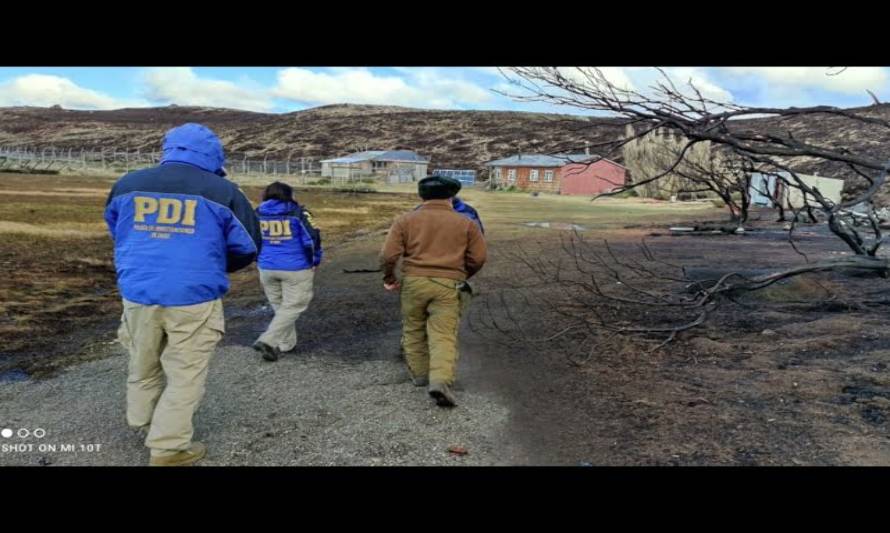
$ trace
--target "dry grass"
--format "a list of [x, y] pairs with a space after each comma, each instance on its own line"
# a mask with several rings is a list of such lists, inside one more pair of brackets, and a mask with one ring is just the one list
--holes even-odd
[[813, 276], [804, 275], [784, 280], [754, 293], [750, 297], [758, 300], [775, 303], [824, 301], [831, 298], [834, 293], [832, 290], [833, 284], [824, 280], [820, 280]]
[[[0, 351], [11, 353], [41, 350], [60, 335], [81, 332], [85, 336], [100, 323], [109, 323], [120, 310], [112, 256], [112, 245], [103, 221], [106, 192], [113, 182], [105, 177], [18, 175], [0, 175], [0, 294]], [[674, 219], [708, 212], [701, 205], [649, 204], [625, 200], [605, 201], [591, 204], [588, 199], [552, 196], [531, 197], [526, 194], [503, 194], [469, 190], [462, 196], [480, 210], [489, 235], [503, 236], [529, 230], [522, 224], [528, 221], [572, 222], [594, 229], [612, 228], [660, 217]], [[394, 218], [420, 204], [414, 184], [396, 191], [367, 194], [334, 192], [317, 188], [297, 188], [298, 201], [311, 209], [330, 255], [336, 244], [358, 235], [387, 228]], [[251, 303], [262, 298], [254, 267], [232, 276], [232, 290], [228, 298], [232, 305]], [[241, 186], [252, 202], [258, 205], [264, 183]]]
[[[100, 177], [85, 177], [0, 174], [0, 282], [0, 354], [36, 351], [52, 345], [57, 337], [89, 329], [114, 318], [120, 310], [112, 255], [112, 246], [103, 218], [106, 194], [113, 181]], [[415, 206], [414, 200], [401, 194], [353, 195], [320, 191], [298, 191], [298, 199], [313, 209], [315, 221], [322, 229], [325, 243], [329, 246], [348, 237], [359, 229], [386, 227], [397, 214]], [[233, 275], [233, 298], [259, 296], [255, 268]], [[254, 203], [258, 203], [262, 186], [248, 186], [243, 188]]]
[[[41, 197], [60, 197], [83, 196], [98, 196], [104, 198], [109, 191], [101, 189], [54, 189], [39, 193]], [[0, 195], [20, 196], [25, 195], [33, 195], [35, 191], [23, 190], [0, 190]]]
[[79, 223], [67, 226], [56, 224], [44, 226], [15, 222], [4, 221], [0, 220], [0, 234], [8, 234], [31, 235], [69, 239], [95, 238], [104, 234], [104, 224], [85, 224]]

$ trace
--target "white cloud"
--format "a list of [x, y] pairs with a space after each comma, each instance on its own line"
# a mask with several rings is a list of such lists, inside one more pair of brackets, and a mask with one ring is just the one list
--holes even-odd
[[701, 93], [704, 98], [720, 102], [730, 102], [734, 99], [731, 92], [715, 83], [705, 71], [699, 68], [691, 67], [672, 67], [664, 69], [666, 73], [683, 93], [688, 95], [692, 93], [690, 84]]
[[220, 107], [258, 111], [270, 111], [274, 106], [268, 90], [257, 85], [253, 86], [239, 85], [230, 81], [201, 78], [189, 67], [148, 68], [144, 76], [146, 98], [155, 102], [192, 106]]
[[[619, 88], [627, 90], [635, 90], [636, 86], [628, 75], [623, 67], [594, 67], [572, 66], [555, 67], [563, 77], [582, 86], [590, 86], [592, 83], [591, 79], [597, 71], [609, 82]], [[514, 74], [508, 70], [504, 71], [509, 77], [514, 78]]]
[[863, 93], [866, 89], [874, 91], [884, 87], [890, 78], [886, 69], [878, 67], [850, 67], [840, 72], [840, 68], [818, 67], [726, 67], [724, 71], [737, 77], [752, 76], [767, 82], [771, 85], [789, 88], [817, 88], [840, 93], [851, 94]]
[[273, 92], [275, 96], [296, 101], [322, 104], [337, 103], [394, 104], [398, 102], [415, 101], [419, 96], [418, 91], [411, 88], [399, 77], [390, 77], [376, 76], [366, 69], [339, 70], [331, 72], [315, 72], [308, 69], [294, 67], [279, 71], [277, 85]]
[[653, 67], [598, 67], [606, 79], [618, 87], [628, 89], [645, 94], [651, 95], [657, 84], [665, 83], [664, 74], [670, 79], [677, 91], [684, 95], [693, 97], [697, 96], [690, 84], [701, 93], [704, 98], [719, 102], [729, 102], [733, 100], [732, 93], [714, 81], [704, 69], [693, 67], [669, 67], [659, 70]]
[[418, 69], [412, 76], [411, 81], [421, 92], [440, 99], [451, 100], [457, 103], [472, 104], [480, 104], [488, 102], [492, 97], [491, 91], [475, 84], [462, 79], [460, 70], [449, 68], [434, 68], [432, 69]]
[[[618, 88], [656, 97], [661, 96], [653, 94], [657, 84], [665, 82], [664, 76], [658, 69], [651, 67], [556, 67], [563, 76], [583, 87], [595, 84], [597, 80], [593, 76], [595, 68], [609, 82]], [[733, 102], [733, 93], [719, 85], [703, 69], [684, 67], [661, 68], [681, 94], [691, 97], [697, 96], [690, 83], [707, 99], [717, 102]], [[502, 83], [496, 87], [507, 94], [526, 94], [522, 91]], [[577, 113], [589, 114], [571, 106], [556, 106], [560, 109]], [[548, 91], [556, 95], [564, 94], [561, 89], [553, 87]]]
[[339, 69], [320, 72], [294, 67], [279, 71], [277, 85], [273, 91], [274, 96], [293, 101], [316, 104], [352, 103], [359, 104], [394, 105], [428, 108], [461, 108], [468, 104], [478, 104], [488, 102], [492, 96], [490, 92], [470, 82], [463, 80], [455, 70], [431, 68], [397, 69], [404, 76], [390, 76], [375, 73], [366, 68]]
[[100, 92], [79, 86], [67, 78], [52, 75], [38, 74], [30, 74], [21, 76], [0, 84], [0, 106], [34, 106], [47, 107], [55, 105], [59, 105], [65, 108], [82, 109], [114, 109], [131, 106], [144, 105], [144, 102], [129, 102], [121, 101]]
[[607, 81], [620, 89], [631, 90], [635, 90], [636, 86], [628, 75], [624, 68], [620, 67], [596, 67]]

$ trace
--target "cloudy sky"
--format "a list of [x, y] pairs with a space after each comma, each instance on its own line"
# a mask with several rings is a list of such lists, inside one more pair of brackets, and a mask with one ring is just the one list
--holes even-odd
[[[172, 104], [233, 108], [274, 113], [287, 112], [334, 103], [380, 104], [437, 109], [468, 109], [573, 112], [570, 108], [557, 108], [539, 103], [520, 103], [493, 91], [505, 88], [505, 81], [495, 67], [248, 67], [194, 67], [86, 67], [80, 68], [0, 67], [0, 106], [49, 106], [57, 104], [70, 109], [112, 109], [126, 107], [160, 106]], [[836, 71], [824, 67], [672, 67], [665, 70], [678, 82], [692, 81], [706, 95], [721, 100], [751, 105], [780, 106], [833, 105], [843, 107], [866, 105], [872, 102], [865, 90], [870, 90], [882, 100], [890, 100], [890, 67], [851, 67], [836, 76], [827, 75]], [[639, 89], [650, 86], [657, 73], [649, 67], [604, 67], [604, 73], [612, 80]]]

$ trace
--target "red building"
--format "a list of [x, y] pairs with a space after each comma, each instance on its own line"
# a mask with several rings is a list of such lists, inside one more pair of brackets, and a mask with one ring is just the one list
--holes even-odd
[[490, 175], [495, 184], [506, 187], [513, 186], [523, 190], [547, 192], [571, 195], [594, 195], [610, 191], [624, 185], [627, 177], [627, 168], [610, 160], [586, 154], [547, 155], [543, 154], [520, 154], [509, 158], [492, 161], [486, 164], [490, 169]]

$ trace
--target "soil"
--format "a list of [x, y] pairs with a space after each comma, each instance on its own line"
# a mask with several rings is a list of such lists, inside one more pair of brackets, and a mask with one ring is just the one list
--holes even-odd
[[[634, 343], [624, 349], [597, 352], [579, 367], [546, 345], [513, 345], [508, 349], [498, 344], [499, 336], [491, 331], [468, 339], [473, 353], [481, 354], [469, 361], [474, 387], [493, 386], [512, 397], [514, 438], [522, 440], [535, 464], [672, 465], [890, 465], [890, 334], [885, 307], [862, 309], [843, 304], [855, 294], [886, 295], [890, 287], [884, 278], [823, 274], [794, 279], [748, 300], [749, 306], [728, 306], [702, 326], [680, 334], [674, 342], [651, 354]], [[637, 229], [596, 233], [619, 250], [643, 239], [659, 258], [704, 270], [727, 272], [739, 267], [765, 272], [802, 260], [784, 241], [774, 238], [775, 227], [768, 222], [751, 224], [757, 229], [740, 236], [651, 236], [652, 230]], [[829, 256], [846, 252], [823, 225], [809, 226], [797, 245], [806, 254]], [[540, 307], [522, 307], [511, 301], [513, 316], [534, 316], [539, 323], [555, 322], [542, 331], [557, 332], [559, 319]], [[497, 281], [499, 268], [515, 279], [516, 270], [494, 260], [484, 279]], [[536, 255], [561, 254], [557, 245], [544, 246]], [[503, 283], [478, 284], [486, 292], [496, 293]], [[671, 320], [653, 311], [650, 320]], [[826, 289], [837, 302], [831, 305]], [[512, 244], [499, 243], [502, 250]]]
[[[466, 401], [458, 415], [439, 415], [422, 393], [408, 386], [398, 357], [399, 315], [396, 296], [382, 292], [380, 273], [343, 273], [376, 268], [376, 255], [383, 238], [379, 226], [360, 230], [344, 226], [330, 248], [331, 261], [320, 270], [311, 310], [299, 320], [301, 359], [293, 357], [271, 371], [246, 347], [270, 319], [253, 270], [235, 276], [232, 295], [226, 300], [227, 329], [199, 431], [221, 450], [209, 464], [467, 464], [598, 465], [890, 465], [890, 331], [885, 308], [852, 305], [856, 294], [882, 301], [890, 290], [887, 279], [834, 273], [815, 274], [781, 284], [736, 305], [724, 306], [703, 325], [683, 333], [661, 350], [651, 352], [632, 342], [592, 353], [587, 361], [573, 363], [551, 344], [511, 344], [494, 332], [478, 328], [471, 317], [462, 327], [458, 395]], [[35, 368], [21, 365], [38, 350], [6, 356], [5, 378], [0, 378], [1, 415], [20, 422], [36, 416], [62, 424], [67, 435], [106, 435], [117, 447], [112, 456], [52, 459], [58, 464], [142, 464], [138, 440], [127, 445], [121, 421], [125, 358], [113, 340], [115, 317], [111, 298], [102, 306], [65, 310], [69, 316], [96, 315], [81, 328], [76, 320], [42, 337], [52, 347]], [[585, 235], [608, 240], [616, 250], [630, 253], [643, 238], [659, 258], [703, 271], [724, 272], [741, 267], [758, 273], [803, 261], [765, 217], [742, 235], [700, 236], [669, 235], [666, 224], [618, 229], [585, 228]], [[506, 257], [532, 235], [543, 256], [558, 256], [565, 229], [487, 223], [491, 260], [473, 284], [479, 294], [473, 306], [477, 312], [509, 282], [527, 281]], [[843, 246], [820, 225], [800, 225], [797, 246], [807, 256], [827, 257], [845, 254]], [[560, 323], [544, 309], [516, 304], [513, 314], [534, 318], [543, 331], [556, 332]], [[395, 213], [414, 202], [406, 197], [388, 204]], [[447, 452], [451, 446], [467, 447], [467, 456]], [[654, 309], [648, 319], [671, 321]], [[77, 364], [61, 363], [65, 349]], [[95, 279], [112, 277], [104, 270], [89, 275]]]

